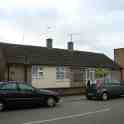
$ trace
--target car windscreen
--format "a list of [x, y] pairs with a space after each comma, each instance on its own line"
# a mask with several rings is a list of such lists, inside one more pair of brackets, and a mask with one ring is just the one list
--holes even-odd
[[104, 82], [103, 80], [98, 79], [93, 81], [92, 80], [91, 87], [92, 88], [101, 88], [103, 86]]
[[96, 81], [94, 80], [95, 81], [91, 81], [91, 87], [94, 88], [96, 87]]

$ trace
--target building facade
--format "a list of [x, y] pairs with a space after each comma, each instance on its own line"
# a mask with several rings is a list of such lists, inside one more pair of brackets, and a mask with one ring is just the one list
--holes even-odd
[[103, 78], [116, 79], [120, 79], [120, 66], [119, 66], [113, 61], [105, 55], [100, 53], [96, 53], [81, 51], [77, 51], [73, 49], [73, 43], [68, 43], [68, 49], [60, 49], [52, 48], [52, 40], [48, 38], [47, 43], [47, 47], [42, 47], [30, 46], [20, 45], [14, 44], [0, 43], [0, 74], [0, 80], [15, 81], [20, 81], [28, 83], [32, 83], [32, 85], [38, 88], [83, 88], [88, 80], [92, 80], [96, 79], [95, 72], [97, 68], [104, 68], [109, 70], [109, 73]]

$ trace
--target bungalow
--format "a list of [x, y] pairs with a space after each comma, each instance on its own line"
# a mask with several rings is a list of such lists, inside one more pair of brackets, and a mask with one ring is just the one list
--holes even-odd
[[23, 81], [32, 83], [32, 85], [38, 88], [44, 88], [63, 89], [76, 88], [76, 89], [72, 91], [79, 91], [79, 88], [81, 88], [80, 91], [84, 91], [82, 89], [87, 81], [88, 80], [94, 80], [95, 78], [95, 72], [96, 68], [104, 68], [108, 69], [110, 73], [108, 75], [109, 78], [114, 79], [120, 79], [121, 77], [120, 71], [120, 67], [113, 61], [105, 55], [104, 54], [89, 52], [82, 51], [78, 51], [73, 49], [73, 42], [68, 42], [68, 49], [62, 49], [52, 48], [52, 39], [47, 39], [46, 42], [47, 46], [45, 47], [31, 46], [12, 44], [4, 43], [0, 43], [0, 80], [10, 80]]

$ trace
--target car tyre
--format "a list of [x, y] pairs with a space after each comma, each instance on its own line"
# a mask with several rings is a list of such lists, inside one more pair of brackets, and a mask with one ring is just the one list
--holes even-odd
[[108, 93], [104, 92], [101, 97], [103, 101], [107, 101], [109, 98], [109, 97]]
[[56, 101], [54, 97], [48, 97], [46, 101], [46, 105], [49, 107], [54, 107], [56, 105]]
[[2, 101], [0, 101], [0, 112], [4, 110], [5, 108], [5, 103]]
[[87, 95], [86, 97], [89, 101], [90, 99], [91, 101], [92, 97]]

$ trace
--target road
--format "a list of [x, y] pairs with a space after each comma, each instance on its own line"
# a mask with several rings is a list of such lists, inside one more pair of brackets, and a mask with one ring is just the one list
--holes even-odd
[[71, 97], [63, 98], [63, 101], [54, 108], [46, 108], [42, 107], [32, 108], [24, 109], [26, 108], [20, 109], [13, 109], [5, 111], [0, 113], [0, 124], [124, 124], [124, 97], [116, 99], [113, 99], [105, 102], [101, 101], [91, 100], [86, 100], [84, 97], [80, 96], [73, 96], [75, 97]]

